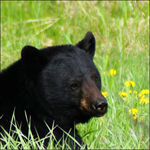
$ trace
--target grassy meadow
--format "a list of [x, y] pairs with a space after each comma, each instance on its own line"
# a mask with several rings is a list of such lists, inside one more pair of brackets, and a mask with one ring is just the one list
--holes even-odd
[[[102, 90], [109, 104], [108, 114], [101, 118], [94, 118], [85, 124], [78, 124], [77, 127], [83, 140], [88, 146], [89, 149], [149, 149], [150, 144], [149, 143], [149, 2], [139, 1], [118, 1], [114, 2], [108, 1], [90, 1], [86, 2], [76, 1], [71, 2], [71, 1], [60, 2], [54, 1], [5, 1], [1, 1], [1, 70], [20, 58], [21, 49], [26, 45], [32, 45], [38, 48], [41, 48], [54, 45], [71, 44], [75, 44], [83, 38], [87, 31], [92, 31], [96, 39], [96, 54], [94, 59], [95, 63], [101, 74], [102, 82]], [[16, 133], [18, 134], [18, 138], [14, 139], [13, 135], [6, 134], [1, 140], [5, 141], [5, 145], [0, 144], [0, 149], [16, 149], [20, 147], [23, 149], [28, 149], [32, 144], [35, 149], [43, 149], [43, 140], [37, 139], [34, 139], [30, 131], [28, 137], [24, 140], [24, 136], [18, 128], [16, 128]], [[59, 146], [54, 146], [52, 142], [50, 142], [49, 147], [51, 149], [59, 148]], [[49, 137], [53, 139], [52, 133]]]

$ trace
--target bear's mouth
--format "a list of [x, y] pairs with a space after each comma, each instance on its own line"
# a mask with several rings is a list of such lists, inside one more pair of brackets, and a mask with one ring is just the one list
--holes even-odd
[[107, 112], [107, 106], [102, 108], [96, 108], [92, 103], [91, 105], [88, 110], [87, 107], [85, 107], [83, 108], [82, 106], [82, 111], [83, 113], [89, 115], [87, 116], [96, 117], [100, 117], [104, 116]]
[[86, 100], [87, 99], [82, 99], [80, 106], [80, 110], [81, 109], [83, 113], [85, 113], [93, 117], [100, 117], [104, 115], [107, 111], [108, 105], [106, 99], [97, 100], [96, 102], [92, 103], [91, 102]]

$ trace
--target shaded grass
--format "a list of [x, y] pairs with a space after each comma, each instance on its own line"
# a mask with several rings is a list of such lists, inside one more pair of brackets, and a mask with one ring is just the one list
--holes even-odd
[[[46, 121], [45, 124], [49, 131], [45, 137], [40, 139], [40, 138], [37, 130], [37, 138], [34, 138], [34, 135], [32, 134], [31, 127], [32, 122], [31, 120], [31, 116], [27, 116], [26, 111], [25, 113], [28, 129], [28, 135], [24, 135], [22, 131], [21, 130], [21, 125], [18, 125], [18, 124], [15, 118], [15, 111], [12, 116], [12, 119], [10, 123], [10, 129], [8, 133], [2, 126], [2, 130], [4, 131], [4, 135], [0, 133], [1, 138], [1, 142], [6, 143], [4, 144], [0, 143], [0, 148], [3, 149], [17, 149], [15, 148], [24, 149], [46, 149], [46, 147], [44, 145], [45, 140], [49, 139], [50, 142], [49, 143], [47, 147], [47, 149], [71, 149], [71, 148], [67, 141], [68, 141], [68, 138], [72, 139], [73, 141], [83, 149], [85, 149], [85, 145], [81, 146], [70, 134], [66, 132], [61, 128], [59, 127], [66, 135], [65, 137], [63, 136], [61, 140], [62, 140], [62, 144], [60, 146], [60, 142], [61, 141], [57, 141], [54, 134], [53, 133], [53, 132], [57, 126], [58, 127], [54, 122], [51, 128], [47, 125]], [[54, 140], [56, 140], [57, 142], [54, 146]]]
[[[32, 45], [38, 48], [54, 45], [69, 44], [75, 44], [84, 37], [85, 33], [90, 30], [94, 33], [97, 42], [96, 49], [97, 49], [94, 61], [95, 61], [97, 67], [101, 73], [103, 90], [108, 92], [107, 98], [109, 105], [108, 113], [102, 118], [94, 118], [89, 122], [85, 124], [81, 124], [77, 125], [80, 134], [91, 149], [137, 149], [149, 149], [149, 104], [139, 104], [140, 97], [136, 98], [134, 94], [130, 95], [127, 91], [132, 90], [136, 90], [139, 94], [142, 89], [149, 89], [149, 53], [148, 49], [149, 35], [149, 26], [148, 22], [149, 12], [149, 2], [130, 2], [120, 1], [113, 2], [95, 1], [83, 2], [79, 1], [65, 2], [36, 1], [26, 2], [22, 1], [6, 2], [3, 1], [1, 7], [1, 68], [4, 68], [19, 58], [21, 49], [26, 45]], [[138, 117], [135, 121], [132, 116], [127, 112], [132, 108], [138, 108]], [[124, 82], [128, 80], [132, 80], [136, 83], [134, 88], [125, 87]], [[114, 69], [117, 71], [117, 75], [113, 76], [109, 75], [104, 75], [103, 72], [109, 72], [110, 69]], [[120, 91], [124, 91], [128, 93], [128, 97], [126, 99], [122, 99], [118, 94]], [[17, 142], [12, 139], [12, 142], [8, 141], [6, 142], [7, 144], [11, 143], [14, 149], [18, 147]], [[28, 141], [34, 144], [32, 138]], [[25, 148], [29, 148], [28, 146], [22, 145]], [[139, 121], [142, 116], [143, 120]], [[145, 96], [149, 99], [149, 95]], [[1, 148], [6, 148], [1, 145]]]

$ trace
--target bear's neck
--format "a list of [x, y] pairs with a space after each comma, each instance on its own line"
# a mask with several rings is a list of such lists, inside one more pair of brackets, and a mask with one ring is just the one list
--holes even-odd
[[[21, 60], [18, 60], [12, 65], [5, 69], [0, 73], [0, 77], [1, 93], [1, 101], [4, 105], [7, 104], [9, 108], [10, 107], [24, 106], [24, 109], [26, 109], [27, 104], [29, 104], [29, 106], [34, 99], [34, 97], [29, 91], [27, 86], [26, 88], [26, 82], [25, 77], [22, 66]], [[11, 104], [14, 106], [9, 106], [9, 104]], [[2, 100], [5, 99], [5, 101]], [[8, 102], [12, 101], [11, 102], [11, 103]]]
[[3, 99], [4, 96], [6, 100], [7, 98], [7, 102], [9, 98], [12, 101], [16, 101], [14, 100], [15, 96], [17, 99], [19, 96], [20, 91], [21, 93], [21, 89], [23, 84], [21, 83], [22, 81], [22, 77], [20, 73], [20, 61], [15, 62], [13, 65], [12, 65], [5, 69], [0, 73], [0, 77], [1, 87], [2, 87], [1, 89], [2, 93], [1, 94]]

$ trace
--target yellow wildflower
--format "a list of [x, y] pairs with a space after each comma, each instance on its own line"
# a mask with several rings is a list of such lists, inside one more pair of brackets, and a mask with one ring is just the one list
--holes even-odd
[[107, 92], [102, 92], [102, 94], [106, 99], [107, 93]]
[[140, 92], [143, 94], [149, 94], [149, 90], [148, 89], [144, 89]]
[[105, 73], [107, 72], [103, 72], [103, 75], [107, 74]]
[[110, 73], [112, 76], [117, 74], [117, 71], [113, 69], [112, 70], [111, 68]]
[[130, 80], [132, 81], [127, 81], [125, 82], [125, 86], [129, 87], [133, 86], [131, 87], [135, 87], [135, 85], [134, 81]]
[[138, 94], [138, 92], [134, 90], [134, 94]]
[[129, 114], [131, 114], [131, 111], [133, 115], [133, 119], [136, 120], [137, 119], [137, 115], [138, 109], [134, 108], [133, 108], [129, 110]]
[[132, 87], [135, 87], [135, 85], [134, 81], [131, 80], [130, 83]]
[[132, 94], [132, 90], [129, 90], [129, 93]]
[[133, 115], [136, 115], [138, 110], [139, 109], [133, 108], [131, 110]]
[[143, 96], [143, 94], [141, 93], [138, 95], [141, 99]]
[[140, 103], [148, 103], [148, 99], [146, 98], [141, 98], [140, 101]]
[[138, 92], [134, 90], [133, 92], [135, 95], [136, 100], [138, 97]]
[[135, 121], [137, 118], [136, 114], [133, 118], [134, 118]]
[[125, 82], [125, 86], [130, 87], [130, 83], [131, 82], [127, 81]]
[[127, 93], [125, 92], [119, 92], [120, 97], [124, 98], [127, 97]]

